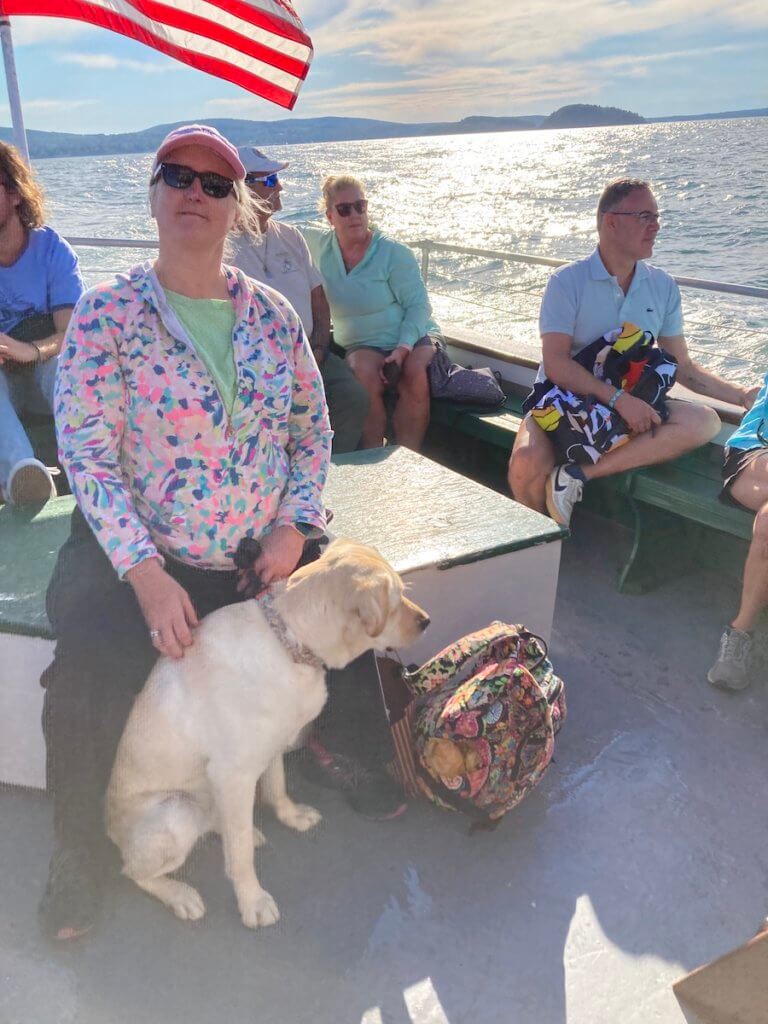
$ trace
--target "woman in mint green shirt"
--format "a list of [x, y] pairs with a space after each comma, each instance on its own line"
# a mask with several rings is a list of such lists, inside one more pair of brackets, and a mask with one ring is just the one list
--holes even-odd
[[393, 418], [396, 442], [418, 450], [422, 443], [429, 421], [429, 387], [426, 372], [435, 350], [430, 334], [439, 332], [415, 256], [410, 249], [369, 225], [366, 196], [361, 182], [350, 176], [330, 176], [323, 183], [321, 204], [331, 229], [303, 228], [314, 262], [322, 274], [332, 316], [335, 342], [345, 349], [351, 368], [370, 396], [370, 411], [363, 430], [363, 447], [379, 447], [383, 441], [386, 419], [383, 395], [391, 377], [397, 377], [398, 399]]

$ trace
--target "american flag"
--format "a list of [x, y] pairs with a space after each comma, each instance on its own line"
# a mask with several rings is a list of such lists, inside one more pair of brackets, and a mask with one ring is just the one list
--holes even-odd
[[0, 15], [31, 15], [67, 18], [91, 23], [127, 36], [191, 66], [228, 81], [288, 109], [293, 108], [313, 55], [312, 43], [288, 0], [0, 0]]

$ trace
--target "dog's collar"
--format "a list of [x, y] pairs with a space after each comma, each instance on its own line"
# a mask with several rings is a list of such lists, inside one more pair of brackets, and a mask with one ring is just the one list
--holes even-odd
[[291, 658], [295, 663], [307, 665], [325, 671], [327, 666], [313, 651], [306, 646], [297, 642], [291, 634], [285, 621], [275, 606], [273, 596], [268, 589], [260, 594], [256, 600], [270, 627]]

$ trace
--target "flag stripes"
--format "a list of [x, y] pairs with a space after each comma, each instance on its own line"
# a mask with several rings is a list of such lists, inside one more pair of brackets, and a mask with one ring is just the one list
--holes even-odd
[[119, 0], [1, 0], [0, 9], [7, 15], [25, 14], [68, 18], [87, 22], [132, 38], [184, 63], [226, 80], [288, 109], [292, 109], [312, 58], [312, 44], [291, 6], [281, 0]]

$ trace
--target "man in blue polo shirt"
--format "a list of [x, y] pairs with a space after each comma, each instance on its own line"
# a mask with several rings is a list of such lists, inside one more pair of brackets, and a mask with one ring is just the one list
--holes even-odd
[[35, 456], [19, 415], [25, 411], [51, 414], [57, 358], [73, 307], [84, 290], [75, 253], [57, 233], [44, 225], [44, 196], [30, 169], [13, 146], [0, 142], [0, 489], [6, 501], [16, 505], [40, 505], [56, 493], [51, 473]]
[[556, 465], [557, 453], [546, 433], [527, 415], [520, 427], [509, 464], [508, 480], [515, 499], [568, 525], [574, 505], [581, 499], [585, 482], [630, 469], [670, 460], [713, 439], [721, 424], [716, 413], [707, 406], [669, 400], [669, 417], [664, 423], [654, 407], [593, 374], [573, 358], [584, 347], [628, 322], [652, 333], [660, 347], [677, 359], [677, 381], [695, 392], [749, 409], [759, 391], [728, 383], [691, 360], [685, 341], [679, 288], [669, 274], [643, 261], [651, 256], [660, 221], [657, 203], [647, 182], [635, 179], [620, 179], [607, 186], [600, 197], [597, 212], [598, 246], [590, 257], [557, 269], [550, 277], [541, 304], [540, 323], [543, 357], [537, 380], [548, 380], [577, 396], [591, 396], [606, 409], [616, 410], [626, 423], [631, 440], [600, 457], [593, 465]]

